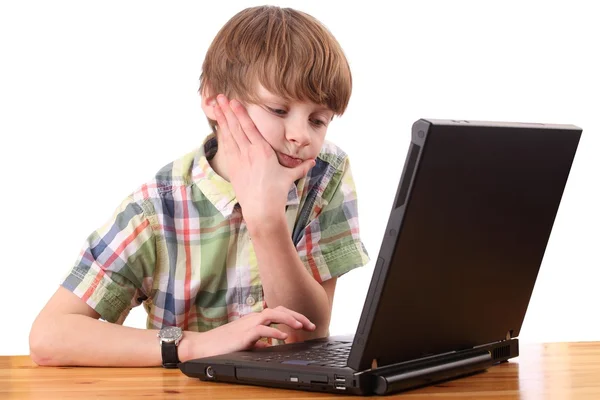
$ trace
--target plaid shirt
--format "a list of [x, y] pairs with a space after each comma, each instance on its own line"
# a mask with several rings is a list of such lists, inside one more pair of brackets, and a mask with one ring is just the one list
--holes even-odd
[[[152, 181], [143, 185], [123, 201], [106, 224], [89, 236], [75, 264], [63, 282], [63, 286], [81, 298], [106, 321], [122, 323], [133, 306], [143, 304], [148, 314], [147, 328], [157, 329], [167, 326], [178, 326], [185, 330], [207, 331], [252, 312], [259, 312], [266, 307], [257, 261], [232, 185], [216, 174], [209, 164], [217, 149], [216, 137], [209, 135], [202, 147], [161, 169]], [[368, 256], [359, 236], [356, 193], [347, 155], [332, 143], [325, 142], [315, 165], [304, 178], [296, 182], [288, 193], [286, 216], [295, 247], [308, 272], [320, 283], [369, 262]]]

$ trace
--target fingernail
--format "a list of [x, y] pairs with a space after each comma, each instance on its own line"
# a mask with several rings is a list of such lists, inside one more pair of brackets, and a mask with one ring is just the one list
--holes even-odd
[[218, 95], [217, 98], [217, 100], [220, 104], [225, 105], [226, 103], [226, 97], [223, 95]]
[[316, 328], [316, 325], [314, 323], [310, 323], [311, 328]]
[[298, 327], [302, 327], [302, 323], [300, 321], [296, 321], [295, 325]]

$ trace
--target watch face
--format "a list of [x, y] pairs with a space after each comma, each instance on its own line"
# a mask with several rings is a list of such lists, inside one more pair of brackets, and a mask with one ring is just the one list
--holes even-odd
[[177, 327], [169, 327], [161, 329], [160, 334], [160, 338], [165, 341], [170, 342], [174, 341], [181, 337], [182, 333], [182, 332], [181, 328]]

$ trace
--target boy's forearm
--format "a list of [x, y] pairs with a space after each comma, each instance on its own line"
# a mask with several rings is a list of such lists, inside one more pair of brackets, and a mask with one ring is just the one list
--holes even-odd
[[258, 262], [266, 303], [271, 308], [281, 305], [304, 315], [310, 319], [316, 326], [316, 330], [312, 332], [297, 332], [292, 335], [294, 340], [304, 340], [316, 337], [326, 336], [329, 330], [330, 314], [329, 300], [324, 288], [309, 273], [300, 259], [291, 238], [284, 214], [282, 218], [272, 219], [268, 225], [258, 226], [250, 231], [252, 241]]
[[[118, 366], [129, 367], [160, 366], [162, 362], [161, 350], [157, 336], [157, 330], [138, 329], [105, 322], [84, 315], [72, 314], [54, 316], [46, 316], [36, 321], [30, 338], [31, 357], [38, 365], [57, 366]], [[35, 324], [41, 324], [37, 328]]]
[[[30, 339], [31, 357], [38, 365], [51, 366], [151, 367], [162, 365], [162, 358], [157, 329], [138, 329], [110, 323], [79, 314], [70, 314], [55, 316], [45, 316], [35, 322]], [[189, 331], [185, 331], [178, 347], [178, 356], [181, 362], [208, 354], [213, 350], [203, 344], [203, 333]]]

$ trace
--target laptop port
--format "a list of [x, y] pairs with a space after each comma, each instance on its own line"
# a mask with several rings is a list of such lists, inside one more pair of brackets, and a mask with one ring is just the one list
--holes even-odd
[[346, 378], [342, 376], [334, 375], [334, 388], [338, 390], [346, 390]]
[[208, 378], [214, 378], [214, 371], [212, 367], [213, 366], [207, 366], [205, 370], [205, 373]]

